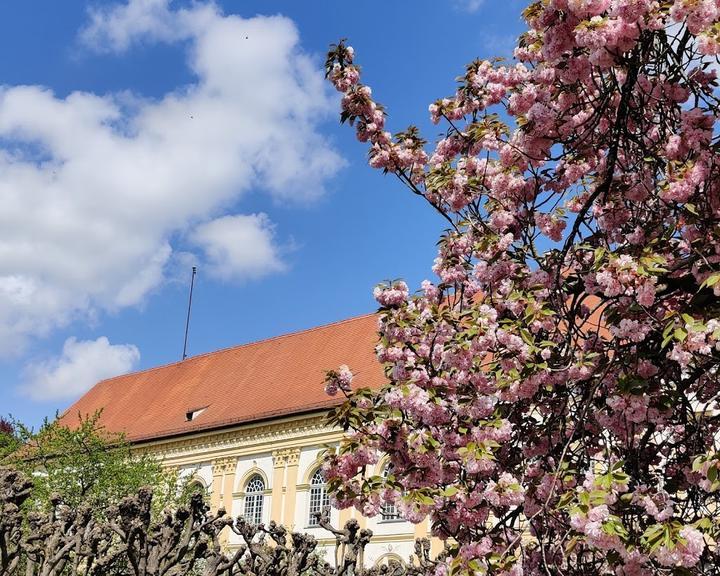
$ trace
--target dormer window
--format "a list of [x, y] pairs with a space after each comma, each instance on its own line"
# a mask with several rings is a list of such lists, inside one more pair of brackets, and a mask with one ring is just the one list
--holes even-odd
[[207, 409], [207, 406], [203, 407], [186, 410], [186, 421], [192, 421], [195, 419]]

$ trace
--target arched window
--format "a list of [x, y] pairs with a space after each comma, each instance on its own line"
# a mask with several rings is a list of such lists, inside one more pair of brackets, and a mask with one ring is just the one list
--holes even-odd
[[314, 473], [311, 479], [308, 526], [319, 526], [318, 520], [315, 514], [322, 512], [325, 506], [329, 506], [329, 497], [324, 476], [320, 470]]
[[[387, 503], [382, 506], [381, 512], [381, 516], [382, 520], [397, 520], [401, 518], [394, 503]], [[387, 464], [383, 469], [382, 475], [385, 479], [393, 473], [392, 464]]]
[[187, 494], [192, 495], [199, 493], [204, 497], [207, 493], [207, 489], [201, 480], [194, 478], [188, 482], [187, 486], [185, 490]]
[[405, 561], [398, 554], [392, 553], [387, 553], [377, 559], [374, 566], [378, 568], [385, 566], [392, 568], [396, 566], [403, 567], [405, 566]]
[[258, 524], [262, 522], [263, 514], [263, 505], [265, 486], [264, 480], [259, 474], [255, 474], [250, 479], [247, 484], [245, 492], [244, 515], [245, 519], [252, 523]]

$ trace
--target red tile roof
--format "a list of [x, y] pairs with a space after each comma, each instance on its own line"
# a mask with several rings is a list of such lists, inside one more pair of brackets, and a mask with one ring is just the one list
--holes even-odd
[[[373, 353], [377, 338], [375, 313], [327, 325], [192, 357], [183, 361], [101, 381], [64, 412], [61, 418], [69, 424], [76, 420], [78, 414], [89, 415], [102, 408], [101, 423], [112, 432], [124, 432], [130, 441], [148, 440], [327, 408], [337, 403], [338, 399], [327, 396], [324, 391], [324, 372], [346, 363], [356, 375], [354, 385], [378, 387], [384, 382], [383, 370]], [[208, 407], [192, 421], [187, 421], [186, 412]]]

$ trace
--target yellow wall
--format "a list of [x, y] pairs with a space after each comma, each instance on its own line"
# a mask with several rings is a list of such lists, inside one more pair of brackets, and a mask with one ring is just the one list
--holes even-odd
[[[255, 474], [259, 474], [265, 483], [263, 521], [274, 520], [294, 530], [313, 533], [322, 544], [329, 545], [335, 541], [325, 530], [308, 526], [308, 515], [310, 480], [318, 466], [325, 446], [336, 445], [342, 436], [342, 431], [326, 426], [324, 413], [282, 418], [260, 423], [243, 425], [221, 431], [198, 433], [168, 440], [159, 440], [139, 445], [138, 449], [155, 455], [163, 460], [166, 465], [176, 467], [184, 474], [192, 474], [209, 488], [211, 509], [215, 510], [222, 505], [229, 514], [240, 515], [243, 511], [246, 484]], [[402, 521], [381, 521], [377, 518], [365, 518], [357, 510], [333, 510], [331, 522], [338, 527], [351, 518], [357, 518], [361, 526], [373, 529], [374, 535], [366, 553], [368, 564], [378, 559], [395, 555], [406, 558], [412, 553], [413, 539], [428, 536], [428, 521], [415, 525]], [[231, 537], [227, 544], [232, 547], [234, 543]], [[432, 548], [437, 549], [439, 544], [435, 541]]]

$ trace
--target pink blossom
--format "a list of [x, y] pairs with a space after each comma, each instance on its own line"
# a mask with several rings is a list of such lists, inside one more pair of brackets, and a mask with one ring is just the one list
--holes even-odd
[[705, 544], [703, 536], [698, 530], [690, 526], [684, 526], [679, 532], [679, 536], [682, 540], [677, 543], [673, 548], [668, 547], [664, 545], [660, 547], [656, 553], [657, 560], [664, 566], [676, 566], [689, 568], [695, 566], [699, 561], [701, 555], [705, 548]]
[[536, 220], [544, 235], [555, 241], [560, 241], [562, 238], [562, 233], [566, 226], [565, 220], [545, 214], [536, 215]]
[[[359, 475], [360, 465], [374, 453], [388, 453], [394, 463], [399, 510], [413, 522], [429, 516], [437, 535], [458, 543], [452, 569], [504, 574], [545, 573], [537, 545], [524, 545], [533, 538], [544, 544], [548, 563], [561, 574], [603, 573], [632, 576], [711, 562], [697, 520], [718, 522], [713, 498], [717, 423], [703, 415], [719, 404], [720, 330], [715, 301], [720, 294], [720, 166], [716, 151], [720, 107], [715, 96], [717, 75], [701, 54], [718, 53], [720, 3], [714, 0], [550, 0], [534, 3], [525, 13], [528, 27], [515, 51], [519, 64], [477, 59], [467, 65], [454, 92], [429, 107], [432, 122], [442, 123], [442, 136], [427, 148], [417, 129], [390, 135], [383, 109], [357, 75], [360, 71], [340, 47], [328, 58], [328, 77], [342, 93], [342, 114], [368, 148], [370, 164], [404, 182], [446, 225], [432, 270], [438, 277], [413, 298], [404, 282], [381, 285], [374, 293], [380, 304], [378, 358], [389, 382], [345, 405], [350, 439], [341, 441], [341, 454], [329, 457], [340, 499], [373, 513], [388, 494]], [[654, 523], [665, 523], [673, 544], [651, 548], [644, 531]], [[571, 534], [579, 539], [571, 552], [566, 545]], [[436, 570], [446, 576], [450, 565], [442, 562]], [[518, 518], [506, 512], [522, 505]], [[509, 563], [496, 565], [498, 555]]]
[[651, 326], [633, 319], [623, 318], [617, 326], [611, 326], [610, 329], [611, 333], [617, 338], [622, 339], [628, 339], [634, 342], [642, 342], [650, 331], [651, 330]]
[[408, 297], [408, 288], [406, 283], [402, 281], [396, 281], [389, 285], [381, 285], [375, 288], [373, 292], [373, 295], [378, 302], [383, 306], [396, 306], [406, 301]]
[[333, 396], [337, 394], [338, 390], [341, 390], [346, 393], [351, 391], [351, 386], [353, 378], [353, 374], [347, 365], [341, 365], [337, 371], [329, 371], [326, 375], [326, 379], [325, 390], [327, 394]]

